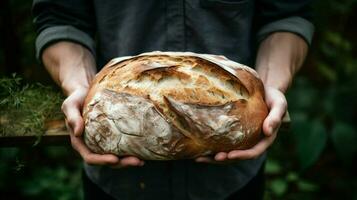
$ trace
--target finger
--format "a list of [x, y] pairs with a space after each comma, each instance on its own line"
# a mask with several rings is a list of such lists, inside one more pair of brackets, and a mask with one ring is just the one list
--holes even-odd
[[129, 157], [124, 157], [119, 160], [119, 164], [112, 166], [114, 168], [120, 168], [129, 167], [131, 166], [136, 167], [143, 166], [145, 164], [144, 161], [139, 159], [139, 158], [132, 156], [127, 156]]
[[277, 91], [270, 91], [269, 95], [272, 96], [267, 98], [267, 102], [270, 110], [268, 115], [264, 121], [263, 124], [263, 131], [266, 136], [270, 136], [277, 130], [281, 123], [281, 121], [287, 109], [287, 103], [285, 98], [283, 94], [280, 92], [276, 90]]
[[258, 157], [258, 156], [264, 153], [267, 149], [273, 142], [275, 139], [277, 134], [275, 132], [272, 136], [268, 137], [266, 137], [263, 139], [257, 144], [252, 148], [247, 150], [234, 150], [228, 153], [227, 157], [229, 158], [227, 159], [241, 159], [239, 160], [254, 159]]
[[263, 123], [263, 131], [266, 136], [271, 136], [275, 131], [276, 133], [277, 128], [280, 126], [281, 122], [283, 116], [286, 111], [286, 108], [278, 106], [274, 106], [266, 118]]
[[195, 159], [196, 162], [201, 163], [213, 163], [216, 161], [210, 157], [204, 156], [205, 157], [201, 156], [203, 157], [199, 157]]
[[84, 143], [82, 138], [79, 138], [72, 135], [70, 135], [71, 139], [71, 143], [73, 147], [81, 156], [86, 163], [96, 165], [113, 165], [118, 164], [119, 160], [120, 159], [116, 156], [111, 154], [102, 154], [104, 155], [92, 153], [87, 147]]
[[214, 158], [216, 161], [225, 161], [227, 158], [227, 153], [225, 152], [220, 152], [216, 154]]
[[133, 156], [128, 156], [130, 157], [125, 157], [121, 159], [120, 160], [120, 164], [123, 166], [140, 166], [144, 165], [144, 161], [143, 161], [138, 158]]
[[64, 106], [63, 112], [65, 113], [66, 119], [67, 122], [69, 127], [75, 136], [81, 136], [82, 132], [83, 134], [84, 126], [84, 122], [82, 118], [81, 114], [77, 107], [71, 106], [73, 105], [67, 105], [69, 106]]
[[82, 134], [84, 127], [84, 123], [81, 114], [81, 109], [83, 100], [85, 96], [85, 94], [86, 93], [78, 91], [80, 92], [75, 92], [71, 95], [63, 102], [62, 106], [62, 110], [65, 115], [68, 122], [69, 127], [71, 128], [75, 136], [79, 136]]

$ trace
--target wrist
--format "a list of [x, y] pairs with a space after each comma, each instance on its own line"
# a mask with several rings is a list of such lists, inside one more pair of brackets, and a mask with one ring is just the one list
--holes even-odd
[[275, 79], [275, 80], [273, 79], [270, 81], [263, 82], [264, 86], [266, 87], [273, 88], [278, 90], [284, 94], [285, 94], [291, 84], [291, 79], [287, 79], [287, 78], [285, 79]]
[[70, 95], [76, 91], [88, 91], [89, 87], [89, 84], [85, 84], [81, 82], [71, 82], [73, 83], [67, 82], [63, 82], [61, 85], [62, 90], [65, 95], [65, 96], [69, 96]]
[[56, 83], [61, 87], [63, 91], [67, 96], [71, 94], [77, 90], [88, 90], [91, 82], [96, 73], [96, 66], [94, 58], [90, 51], [82, 46], [78, 44], [70, 42], [58, 42], [46, 48], [43, 54], [43, 58], [44, 64], [46, 68], [49, 72]]
[[291, 83], [293, 78], [293, 73], [287, 69], [289, 69], [288, 67], [284, 68], [277, 68], [266, 66], [268, 67], [259, 67], [257, 71], [265, 87], [268, 87], [278, 89], [280, 92], [285, 93], [288, 89]]
[[60, 67], [59, 80], [59, 84], [65, 94], [65, 95], [69, 95], [75, 91], [80, 89], [81, 90], [87, 90], [90, 86], [91, 82], [94, 77], [96, 72], [94, 68], [90, 66], [88, 67], [82, 64], [78, 64], [76, 65], [64, 66]]
[[265, 86], [273, 87], [279, 90], [284, 93], [286, 92], [292, 81], [294, 75], [298, 70], [301, 66], [306, 55], [307, 51], [307, 46], [305, 41], [298, 36], [292, 33], [280, 32], [276, 32], [267, 37], [260, 45], [257, 54], [256, 64], [256, 68]]

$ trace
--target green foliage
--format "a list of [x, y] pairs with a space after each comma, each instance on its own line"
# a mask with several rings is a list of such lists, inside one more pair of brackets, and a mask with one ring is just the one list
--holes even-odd
[[300, 120], [293, 123], [294, 134], [296, 142], [296, 146], [298, 157], [302, 167], [304, 169], [313, 164], [317, 160], [324, 149], [326, 145], [327, 139], [326, 129], [321, 122], [317, 120], [311, 121], [304, 120]]
[[71, 147], [50, 147], [42, 148], [38, 146], [37, 147], [23, 148], [0, 148], [0, 176], [2, 181], [0, 181], [0, 197], [12, 197], [12, 199], [46, 199], [73, 200], [82, 199], [81, 178], [81, 161], [75, 156]]
[[357, 140], [357, 135], [356, 130], [352, 125], [337, 121], [331, 132], [331, 137], [336, 150], [339, 156], [342, 160], [348, 164], [351, 164], [352, 161], [357, 152], [357, 144], [356, 146]]
[[357, 116], [357, 77], [356, 40], [355, 36], [356, 30], [352, 24], [357, 20], [355, 13], [357, 6], [357, 0], [330, 1], [317, 1], [314, 6], [315, 10], [316, 30], [315, 38], [307, 65], [308, 69], [296, 77], [292, 86], [287, 95], [292, 123], [290, 134], [281, 133], [271, 149], [265, 172], [268, 176], [267, 185], [266, 199], [357, 199], [357, 194], [355, 190], [357, 183], [355, 169], [357, 162], [357, 126], [356, 122]]
[[357, 63], [352, 53], [352, 47], [339, 33], [324, 34], [325, 41], [321, 41], [321, 48], [318, 55], [322, 59], [317, 64], [317, 69], [324, 82], [323, 86], [318, 87], [312, 81], [305, 78], [299, 77], [295, 83], [288, 96], [291, 114], [293, 122], [292, 126], [296, 142], [298, 155], [302, 167], [306, 168], [312, 165], [318, 159], [320, 154], [325, 148], [327, 138], [333, 142], [339, 156], [347, 163], [351, 163], [356, 155], [356, 146], [357, 140], [355, 119], [357, 108], [356, 100], [357, 98], [357, 75]]
[[271, 181], [269, 186], [273, 193], [277, 196], [281, 196], [286, 193], [288, 185], [288, 184], [285, 180], [281, 179], [276, 179]]
[[32, 198], [37, 197], [40, 199], [74, 200], [81, 196], [81, 191], [78, 187], [80, 186], [81, 174], [79, 170], [73, 171], [69, 170], [63, 166], [52, 168], [47, 167], [43, 166], [33, 172], [32, 176], [22, 182], [21, 186], [23, 189], [23, 193], [24, 195]]
[[10, 78], [0, 78], [0, 110], [2, 111], [0, 115], [0, 134], [4, 136], [16, 134], [16, 135], [37, 134], [40, 136], [44, 131], [44, 123], [46, 120], [62, 118], [63, 117], [60, 111], [60, 106], [63, 98], [59, 92], [50, 87], [45, 86], [38, 83], [36, 84], [22, 84], [20, 77], [14, 75]]
[[[291, 168], [282, 168], [280, 161], [272, 159], [268, 159], [265, 172], [269, 178], [266, 185], [267, 188], [266, 193], [266, 199], [286, 199], [298, 196], [295, 194], [300, 194], [313, 193], [318, 191], [320, 187], [316, 184], [301, 177], [298, 172], [293, 171]], [[294, 196], [288, 195], [293, 192]]]
[[[68, 200], [81, 198], [80, 177], [80, 165], [78, 160], [74, 160], [73, 164], [64, 163], [64, 158], [70, 156], [70, 151], [66, 151], [62, 148], [48, 148], [43, 151], [47, 152], [40, 157], [35, 154], [41, 154], [38, 149], [32, 148], [28, 149], [10, 148], [2, 148], [0, 151], [0, 176], [2, 180], [0, 183], [0, 191], [8, 191], [9, 195], [13, 189], [16, 188], [16, 195], [24, 199], [55, 199]], [[0, 132], [1, 136], [35, 134], [39, 136], [44, 132], [44, 121], [63, 117], [60, 111], [60, 107], [63, 97], [60, 92], [50, 87], [39, 84], [24, 84], [22, 80], [19, 76], [14, 75], [9, 78], [4, 77], [0, 79]], [[57, 163], [52, 166], [47, 165], [50, 162]], [[13, 182], [14, 178], [21, 181]], [[9, 186], [8, 182], [14, 184]]]
[[[315, 69], [313, 76], [297, 77], [287, 97], [292, 118], [292, 131], [294, 134], [294, 142], [296, 145], [296, 152], [300, 162], [300, 166], [305, 169], [315, 164], [319, 159], [322, 152], [327, 149], [327, 144], [332, 142], [337, 154], [345, 163], [351, 165], [356, 157], [357, 129], [355, 118], [357, 115], [357, 105], [356, 101], [357, 97], [357, 60], [355, 57], [355, 46], [348, 34], [345, 30], [351, 27], [347, 27], [349, 15], [357, 5], [357, 0], [345, 0], [343, 1], [331, 0], [329, 1], [320, 1], [315, 4], [316, 17], [318, 22], [317, 27], [317, 40], [312, 49], [311, 55]], [[335, 18], [331, 18], [331, 16], [339, 16]], [[329, 19], [333, 21], [325, 20]]]

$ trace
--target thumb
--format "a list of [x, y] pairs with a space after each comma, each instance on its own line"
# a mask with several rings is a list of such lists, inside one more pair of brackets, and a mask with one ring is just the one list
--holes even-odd
[[269, 108], [269, 113], [263, 123], [263, 132], [264, 132], [266, 136], [270, 136], [274, 134], [278, 129], [280, 127], [281, 121], [287, 109], [287, 102], [284, 95], [279, 91], [277, 90], [271, 90], [266, 93], [267, 97], [267, 104]]
[[62, 110], [65, 115], [68, 125], [71, 130], [70, 130], [74, 135], [78, 137], [79, 135], [80, 137], [83, 132], [84, 128], [84, 122], [81, 113], [81, 109], [84, 99], [85, 95], [78, 93], [75, 92], [67, 98], [63, 103], [62, 106]]
[[84, 129], [84, 123], [79, 111], [77, 108], [69, 106], [67, 110], [65, 116], [66, 114], [66, 119], [71, 130], [76, 137], [81, 136], [82, 133]]

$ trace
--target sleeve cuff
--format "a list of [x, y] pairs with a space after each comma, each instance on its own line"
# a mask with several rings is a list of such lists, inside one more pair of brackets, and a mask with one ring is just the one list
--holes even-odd
[[308, 45], [311, 45], [311, 43], [314, 31], [314, 25], [309, 21], [301, 17], [296, 16], [292, 17], [286, 18], [267, 24], [260, 29], [257, 34], [257, 38], [259, 43], [264, 39], [270, 34], [274, 32], [280, 32], [278, 31], [287, 32], [291, 32], [296, 34], [300, 36], [306, 41]]
[[44, 49], [49, 45], [55, 42], [64, 40], [75, 42], [80, 44], [87, 48], [95, 55], [95, 46], [94, 41], [89, 35], [78, 29], [72, 26], [55, 26], [44, 29], [37, 37], [36, 42], [36, 55], [37, 59], [41, 60], [41, 55]]

